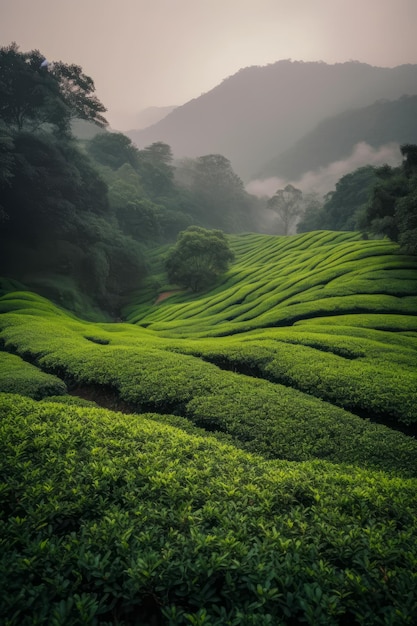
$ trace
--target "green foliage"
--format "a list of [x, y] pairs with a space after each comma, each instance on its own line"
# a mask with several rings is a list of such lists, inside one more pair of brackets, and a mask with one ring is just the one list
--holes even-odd
[[87, 142], [87, 149], [89, 153], [97, 162], [114, 170], [118, 169], [126, 163], [135, 168], [138, 162], [138, 150], [132, 144], [129, 138], [124, 134], [116, 132], [106, 132], [95, 135], [91, 140]]
[[168, 254], [166, 262], [166, 268], [170, 282], [176, 283], [195, 292], [205, 289], [214, 283], [219, 276], [225, 272], [234, 257], [224, 233], [218, 230], [209, 230], [195, 226], [191, 226], [179, 235], [176, 245]]
[[17, 44], [13, 43], [0, 49], [0, 117], [9, 127], [20, 131], [24, 129], [35, 130], [46, 124], [54, 128], [61, 133], [69, 133], [71, 117], [76, 117], [94, 122], [100, 126], [108, 124], [101, 114], [106, 110], [94, 94], [95, 89], [93, 80], [81, 72], [82, 68], [76, 65], [68, 65], [61, 62], [54, 63], [53, 67], [40, 67], [44, 58], [38, 50], [25, 53], [20, 53]]
[[323, 206], [313, 206], [307, 210], [297, 226], [298, 233], [322, 229], [331, 230], [358, 230], [360, 222], [373, 188], [377, 179], [375, 168], [367, 165], [345, 175], [337, 182], [335, 191], [327, 193]]
[[175, 192], [174, 181], [174, 169], [172, 165], [173, 157], [170, 146], [162, 142], [156, 142], [138, 152], [138, 170], [146, 190], [150, 198], [157, 201]]
[[414, 566], [417, 553], [416, 482], [322, 463], [267, 462], [210, 439], [191, 435], [141, 416], [126, 416], [96, 409], [32, 401], [7, 394], [0, 399], [0, 448], [4, 478], [0, 488], [1, 566], [0, 617], [6, 625], [103, 623], [134, 624], [229, 624], [306, 623], [336, 624], [346, 621], [363, 624], [413, 624], [417, 616]]
[[[0, 189], [11, 183], [10, 182], [13, 177], [13, 166], [14, 162], [13, 155], [13, 136], [1, 120], [0, 121]], [[3, 210], [0, 204], [0, 223], [7, 216], [3, 214]]]
[[401, 167], [395, 168], [385, 166], [377, 170], [378, 181], [373, 190], [372, 196], [368, 204], [366, 211], [362, 217], [361, 226], [363, 230], [369, 230], [373, 233], [387, 236], [394, 241], [398, 241], [405, 252], [412, 254], [417, 253], [417, 189], [416, 146], [407, 144], [400, 147], [404, 160]]
[[[0, 300], [0, 335], [7, 349], [33, 361], [43, 370], [57, 375], [70, 385], [94, 392], [94, 397], [110, 393], [133, 410], [175, 414], [187, 418], [202, 429], [223, 432], [240, 446], [268, 457], [295, 460], [324, 459], [390, 470], [414, 476], [417, 445], [412, 438], [377, 424], [372, 424], [333, 405], [351, 407], [360, 413], [367, 412], [388, 417], [394, 423], [416, 424], [415, 350], [409, 337], [401, 343], [395, 332], [396, 343], [383, 345], [383, 334], [377, 341], [341, 340], [336, 331], [333, 339], [325, 334], [321, 325], [310, 333], [308, 329], [278, 329], [273, 333], [244, 334], [240, 341], [235, 337], [201, 341], [165, 340], [154, 333], [134, 326], [84, 323], [67, 317], [47, 302], [29, 294], [9, 293]], [[391, 370], [395, 362], [395, 377]]]
[[[18, 290], [20, 285], [4, 279], [0, 284], [0, 346], [9, 352], [0, 352], [0, 389], [43, 398], [39, 402], [17, 395], [0, 394], [0, 621], [10, 626], [40, 624], [209, 624], [213, 626], [273, 624], [415, 624], [417, 617], [415, 565], [417, 560], [416, 438], [417, 375], [416, 260], [386, 241], [361, 241], [355, 233], [318, 232], [289, 238], [251, 235], [229, 238], [236, 257], [233, 265], [212, 291], [199, 295], [181, 292], [155, 305], [158, 286], [163, 286], [163, 247], [148, 252], [153, 271], [140, 298], [129, 306], [130, 319], [140, 324], [86, 322], [76, 318], [36, 294]], [[109, 271], [106, 249], [95, 239], [102, 227], [99, 216], [91, 216], [85, 236], [97, 253], [97, 278]], [[99, 409], [92, 401], [114, 410]]]
[[[46, 134], [20, 133], [14, 135], [12, 181], [2, 189], [2, 205], [7, 217], [0, 234], [0, 260], [4, 274], [18, 280], [81, 315], [91, 316], [89, 310], [98, 306], [116, 316], [127, 293], [136, 289], [145, 273], [142, 249], [127, 235], [123, 235], [114, 216], [110, 212], [106, 186], [88, 159], [73, 142]], [[87, 299], [88, 305], [80, 304]]]
[[162, 306], [154, 307], [152, 301], [135, 313], [134, 302], [130, 308], [129, 321], [144, 324], [156, 331], [174, 336], [223, 336], [257, 329], [291, 325], [300, 320], [351, 314], [379, 313], [411, 316], [415, 314], [416, 276], [416, 258], [398, 255], [398, 246], [386, 241], [363, 241], [357, 233], [314, 232], [289, 238], [251, 234], [229, 238], [236, 259], [226, 276], [212, 291], [199, 297], [183, 294], [169, 308]]
[[0, 388], [2, 392], [13, 393], [37, 399], [49, 396], [66, 393], [66, 385], [57, 377], [43, 372], [35, 366], [25, 362], [17, 356], [0, 351]]
[[257, 221], [255, 212], [256, 200], [245, 191], [242, 181], [233, 170], [230, 161], [221, 154], [209, 154], [194, 159], [187, 159], [178, 164], [176, 170], [176, 176], [181, 185], [189, 192], [189, 211], [192, 215], [194, 223], [206, 228], [219, 228], [227, 232], [243, 232], [257, 229]]

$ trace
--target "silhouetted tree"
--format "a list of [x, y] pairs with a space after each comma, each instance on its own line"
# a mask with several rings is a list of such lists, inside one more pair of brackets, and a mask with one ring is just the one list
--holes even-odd
[[279, 218], [284, 235], [288, 235], [298, 219], [303, 213], [303, 196], [302, 191], [296, 188], [293, 185], [289, 184], [283, 189], [277, 190], [273, 197], [268, 202], [267, 206], [275, 212]]
[[75, 117], [94, 122], [100, 126], [108, 124], [102, 114], [106, 109], [94, 95], [95, 87], [92, 79], [83, 73], [81, 67], [57, 62], [51, 67], [40, 67], [44, 58], [38, 50], [25, 53], [20, 53], [17, 44], [13, 43], [8, 46], [0, 48], [0, 117], [7, 126], [19, 131], [23, 129], [33, 131], [47, 124], [62, 134], [70, 132], [70, 120]]

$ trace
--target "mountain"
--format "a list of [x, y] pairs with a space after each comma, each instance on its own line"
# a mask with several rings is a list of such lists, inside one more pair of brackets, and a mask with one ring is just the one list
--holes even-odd
[[306, 135], [293, 146], [265, 164], [256, 175], [257, 178], [266, 178], [274, 176], [290, 180], [294, 180], [305, 173], [347, 157], [352, 153], [355, 146], [360, 142], [365, 142], [374, 149], [390, 143], [417, 143], [417, 96], [404, 96], [394, 101], [379, 101], [367, 107], [348, 111], [324, 120], [311, 132]]
[[143, 130], [130, 131], [126, 133], [140, 149], [156, 141], [164, 141], [171, 146], [176, 157], [194, 157], [212, 153], [221, 153], [230, 160], [234, 169], [246, 181], [267, 162], [286, 150], [327, 117], [336, 115], [349, 109], [369, 106], [378, 100], [385, 99], [395, 100], [404, 95], [417, 95], [417, 65], [408, 64], [390, 68], [383, 68], [353, 61], [331, 65], [321, 62], [306, 62], [284, 60], [265, 66], [253, 66], [242, 69], [208, 92], [178, 107], [160, 121]]
[[133, 124], [135, 130], [143, 129], [158, 122], [165, 117], [174, 110], [177, 106], [170, 106], [160, 107], [153, 106], [144, 109], [134, 116], [134, 120]]

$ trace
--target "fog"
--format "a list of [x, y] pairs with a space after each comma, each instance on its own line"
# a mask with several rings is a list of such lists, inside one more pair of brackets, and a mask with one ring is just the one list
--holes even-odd
[[0, 38], [4, 46], [15, 40], [23, 51], [38, 49], [49, 59], [79, 64], [95, 82], [98, 97], [108, 109], [107, 117], [112, 127], [121, 130], [130, 130], [135, 115], [146, 107], [180, 105], [212, 89], [224, 79], [246, 66], [268, 64], [287, 58], [338, 63], [353, 59], [379, 66], [391, 67], [405, 63], [417, 63], [417, 48], [415, 38], [417, 7], [415, 0], [291, 0], [130, 0], [73, 0], [69, 1], [45, 0], [0, 0]]
[[306, 173], [301, 177], [295, 180], [286, 180], [282, 178], [273, 177], [262, 180], [256, 179], [249, 182], [245, 187], [248, 192], [259, 197], [271, 197], [279, 189], [284, 188], [287, 184], [291, 184], [305, 193], [316, 193], [323, 197], [327, 192], [334, 190], [336, 184], [341, 177], [365, 165], [379, 166], [385, 164], [393, 166], [401, 164], [401, 154], [398, 144], [394, 143], [387, 144], [378, 148], [374, 148], [365, 142], [360, 142], [354, 146], [352, 153], [343, 160], [336, 161], [324, 167]]

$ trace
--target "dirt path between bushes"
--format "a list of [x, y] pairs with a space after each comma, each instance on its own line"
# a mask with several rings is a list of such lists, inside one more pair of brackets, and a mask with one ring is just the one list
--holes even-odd
[[157, 304], [162, 301], [173, 295], [182, 291], [183, 290], [171, 290], [173, 291], [168, 291], [160, 293], [155, 301], [154, 305], [155, 304]]

